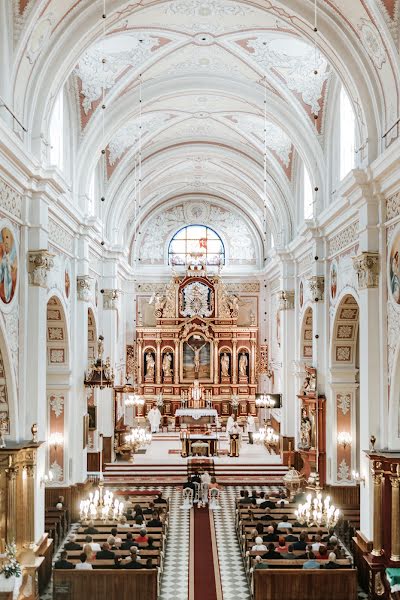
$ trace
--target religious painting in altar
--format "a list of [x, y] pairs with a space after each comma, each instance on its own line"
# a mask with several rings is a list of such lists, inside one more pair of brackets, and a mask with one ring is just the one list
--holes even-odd
[[17, 244], [13, 233], [10, 227], [5, 222], [0, 225], [0, 299], [5, 304], [10, 304], [14, 297], [17, 285], [18, 269], [18, 253]]
[[400, 229], [394, 237], [391, 247], [390, 255], [389, 260], [389, 285], [390, 291], [392, 298], [396, 304], [400, 304]]
[[182, 378], [186, 381], [192, 381], [195, 379], [202, 381], [211, 379], [211, 359], [210, 342], [199, 335], [194, 334], [189, 337], [187, 341], [183, 342], [183, 347]]

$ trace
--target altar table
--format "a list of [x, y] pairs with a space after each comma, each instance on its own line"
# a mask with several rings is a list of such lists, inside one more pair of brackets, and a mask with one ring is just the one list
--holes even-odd
[[198, 426], [206, 424], [216, 423], [218, 415], [217, 411], [214, 409], [205, 408], [193, 409], [188, 408], [184, 409], [177, 409], [175, 413], [175, 418], [179, 419], [180, 424], [185, 424], [193, 426]]
[[181, 438], [182, 447], [181, 452], [181, 457], [194, 456], [196, 455], [201, 456], [217, 456], [218, 444], [218, 435], [215, 433], [207, 435], [198, 434], [182, 435]]

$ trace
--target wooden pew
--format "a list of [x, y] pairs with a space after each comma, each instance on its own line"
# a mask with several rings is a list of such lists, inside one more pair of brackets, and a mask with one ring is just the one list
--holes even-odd
[[254, 592], [254, 600], [310, 600], [353, 600], [357, 600], [357, 569], [324, 570], [326, 569], [305, 570], [292, 568], [294, 569], [256, 569], [253, 574]]
[[54, 570], [53, 575], [53, 600], [103, 600], [107, 597], [107, 600], [157, 600], [157, 569], [130, 570], [122, 569], [97, 569], [93, 570]]

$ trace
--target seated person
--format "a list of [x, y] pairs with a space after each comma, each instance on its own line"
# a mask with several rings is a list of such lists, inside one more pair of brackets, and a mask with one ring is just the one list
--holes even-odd
[[57, 501], [55, 506], [58, 510], [62, 510], [64, 507], [64, 496], [59, 496], [58, 500]]
[[315, 540], [312, 545], [312, 550], [314, 554], [318, 552], [321, 545], [322, 545], [321, 538], [321, 534], [320, 536], [319, 534], [315, 536]]
[[132, 546], [130, 550], [130, 556], [127, 560], [129, 561], [122, 564], [124, 565], [120, 565], [125, 568], [132, 569], [139, 569], [144, 568], [142, 564], [138, 562], [138, 549], [134, 546]]
[[137, 515], [134, 520], [134, 523], [132, 524], [132, 528], [137, 529], [143, 528], [144, 524], [145, 526], [145, 521], [143, 515]]
[[154, 504], [167, 504], [167, 500], [162, 498], [162, 495], [160, 491], [157, 495], [156, 499], [154, 500]]
[[291, 560], [295, 560], [303, 558], [307, 558], [306, 554], [300, 555], [295, 554], [294, 551], [293, 545], [292, 544], [288, 546], [288, 550], [286, 553], [282, 553], [281, 555], [282, 559]]
[[90, 570], [93, 568], [91, 564], [87, 562], [87, 556], [84, 551], [79, 555], [80, 562], [76, 564], [75, 569], [78, 570]]
[[276, 552], [275, 547], [275, 546], [272, 542], [268, 544], [266, 553], [262, 555], [262, 558], [271, 560], [272, 559], [280, 559], [281, 557], [280, 553]]
[[262, 523], [257, 523], [255, 528], [251, 530], [251, 537], [254, 541], [257, 536], [262, 536], [264, 532], [264, 527]]
[[292, 525], [289, 521], [288, 519], [288, 515], [284, 515], [282, 518], [282, 520], [279, 524], [278, 522], [278, 530], [280, 530], [280, 531], [292, 529]]
[[267, 569], [269, 568], [268, 564], [262, 562], [262, 560], [261, 556], [256, 556], [255, 558], [254, 569]]
[[74, 569], [75, 565], [67, 560], [68, 554], [65, 550], [61, 552], [60, 558], [59, 560], [55, 562], [54, 567], [56, 569]]
[[266, 542], [274, 542], [279, 540], [279, 538], [275, 531], [274, 527], [271, 525], [267, 527], [267, 534], [263, 536], [263, 541]]
[[263, 543], [262, 537], [257, 536], [255, 540], [255, 545], [252, 546], [251, 551], [267, 551], [267, 548]]
[[152, 536], [148, 536], [148, 540], [147, 545], [148, 549], [155, 549], [154, 542], [154, 538]]
[[115, 555], [115, 552], [111, 551], [110, 546], [107, 542], [104, 542], [101, 547], [100, 551], [96, 553], [96, 560], [107, 559], [114, 559]]
[[120, 549], [120, 546], [117, 547], [115, 543], [115, 538], [111, 535], [107, 537], [107, 542], [109, 545], [111, 550], [115, 550]]
[[121, 550], [130, 550], [130, 549], [133, 545], [137, 545], [135, 541], [133, 540], [133, 536], [132, 532], [128, 532], [126, 535], [126, 539], [125, 540], [122, 544], [121, 546]]
[[151, 569], [156, 567], [156, 566], [152, 564], [152, 560], [149, 556], [146, 561], [145, 566], [146, 569]]
[[299, 538], [291, 533], [290, 533], [286, 535], [286, 542], [294, 542], [298, 541]]
[[294, 550], [306, 550], [307, 546], [307, 535], [304, 531], [300, 533], [299, 541], [293, 543]]
[[329, 541], [330, 537], [333, 536], [334, 536], [334, 528], [332, 527], [330, 527], [327, 534], [323, 534], [321, 537], [321, 541], [324, 543], [330, 542]]
[[114, 538], [114, 543], [117, 548], [121, 547], [122, 541], [121, 537], [119, 537], [117, 527], [116, 529], [115, 527], [111, 529], [111, 536], [115, 537]]
[[147, 527], [162, 527], [162, 522], [160, 519], [158, 511], [154, 511], [152, 515], [152, 517], [147, 523]]
[[252, 502], [251, 498], [249, 496], [249, 492], [246, 490], [242, 491], [241, 489], [240, 494], [239, 504], [251, 504]]
[[317, 554], [316, 552], [316, 557], [317, 559], [328, 560], [328, 554], [327, 547], [323, 545], [322, 544], [319, 548], [319, 550]]
[[289, 504], [289, 501], [285, 492], [283, 490], [279, 495], [279, 497], [277, 501], [277, 504], [280, 504], [281, 506]]
[[275, 549], [277, 553], [283, 554], [288, 552], [288, 547], [286, 544], [285, 539], [281, 537], [279, 540], [277, 547]]
[[71, 534], [68, 539], [69, 541], [64, 544], [64, 549], [68, 551], [75, 550], [82, 550], [82, 546], [78, 543], [77, 544], [76, 540], [77, 535]]
[[94, 526], [94, 524], [92, 520], [90, 522], [89, 520], [88, 526], [84, 531], [83, 533], [86, 534], [98, 534], [99, 532]]
[[143, 514], [146, 515], [150, 515], [154, 513], [155, 507], [153, 502], [150, 502], [148, 506], [149, 507], [144, 508], [143, 510]]
[[320, 569], [320, 564], [316, 559], [315, 555], [312, 551], [307, 553], [307, 558], [306, 562], [303, 563], [303, 569]]
[[92, 552], [99, 552], [101, 549], [100, 544], [96, 542], [94, 542], [92, 537], [91, 535], [87, 535], [85, 539], [85, 544], [90, 546], [92, 550]]
[[114, 559], [114, 569], [120, 569], [122, 566], [122, 557], [120, 556], [115, 556]]
[[129, 508], [126, 512], [125, 514], [127, 521], [132, 521], [134, 517], [133, 518], [133, 513], [132, 509]]
[[95, 558], [96, 555], [95, 554], [92, 549], [90, 544], [85, 544], [82, 551], [86, 554], [87, 560], [88, 562], [92, 562]]
[[269, 521], [273, 521], [274, 519], [274, 517], [269, 513], [271, 513], [271, 509], [268, 507], [264, 508], [265, 512], [263, 515], [259, 516], [253, 516], [251, 517], [255, 520]]
[[209, 486], [209, 490], [214, 489], [219, 489], [219, 486], [215, 477], [213, 476], [212, 475]]
[[265, 499], [265, 500], [257, 506], [262, 509], [267, 509], [265, 508], [275, 509], [277, 506], [275, 502], [270, 499]]
[[256, 499], [257, 506], [258, 505], [265, 501], [265, 492], [263, 491], [261, 491]]
[[135, 539], [136, 544], [147, 544], [148, 542], [148, 538], [147, 534], [146, 529], [141, 529], [138, 536]]
[[[124, 527], [129, 528], [130, 526], [128, 522], [127, 523], [127, 518], [123, 515], [120, 519], [119, 525], [120, 527]], [[142, 516], [141, 518], [143, 518]]]

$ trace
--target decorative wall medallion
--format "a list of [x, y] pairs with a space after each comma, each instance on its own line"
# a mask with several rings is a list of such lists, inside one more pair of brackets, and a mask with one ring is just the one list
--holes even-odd
[[18, 281], [18, 249], [15, 235], [8, 222], [2, 221], [0, 224], [0, 299], [3, 304], [10, 305], [15, 295]]
[[400, 228], [396, 235], [394, 235], [391, 247], [388, 261], [389, 261], [388, 277], [389, 295], [394, 303], [398, 305], [400, 304]]
[[333, 261], [331, 265], [330, 272], [330, 292], [331, 298], [333, 301], [336, 297], [337, 291], [337, 265], [336, 261]]
[[57, 418], [60, 417], [63, 412], [64, 404], [64, 396], [57, 394], [55, 394], [50, 396], [50, 406], [54, 413]]
[[57, 349], [51, 348], [49, 352], [50, 363], [53, 364], [63, 364], [65, 361], [65, 354], [64, 349]]
[[350, 469], [346, 462], [347, 461], [343, 458], [339, 465], [338, 474], [338, 479], [343, 480], [350, 480]]
[[54, 18], [53, 14], [49, 13], [45, 17], [38, 21], [32, 33], [28, 43], [28, 47], [26, 56], [30, 64], [33, 64], [36, 59], [44, 47], [50, 39], [52, 26], [54, 22]]
[[55, 461], [51, 464], [51, 469], [53, 476], [53, 481], [58, 482], [62, 481], [63, 479], [63, 470], [61, 466]]
[[349, 412], [350, 408], [350, 404], [351, 398], [350, 394], [337, 394], [337, 403], [338, 409], [340, 409], [343, 415], [346, 415], [348, 411]]
[[358, 26], [362, 42], [370, 57], [378, 69], [381, 69], [384, 62], [386, 62], [386, 55], [383, 43], [378, 30], [369, 20], [363, 18]]
[[351, 339], [353, 338], [354, 326], [352, 325], [338, 325], [337, 334], [338, 339]]

